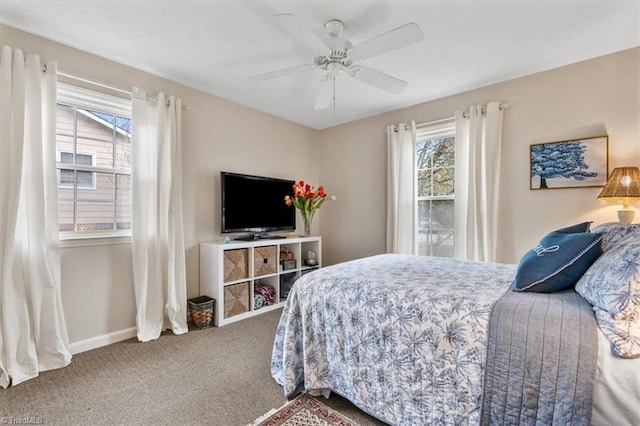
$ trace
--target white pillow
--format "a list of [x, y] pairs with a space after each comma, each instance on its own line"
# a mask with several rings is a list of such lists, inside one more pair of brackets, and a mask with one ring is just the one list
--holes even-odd
[[605, 251], [616, 244], [620, 240], [628, 235], [638, 233], [640, 238], [640, 224], [626, 224], [618, 222], [611, 222], [598, 225], [591, 231], [604, 234], [602, 245], [602, 250]]
[[584, 274], [576, 284], [575, 290], [593, 305], [598, 324], [611, 343], [615, 354], [624, 358], [631, 358], [640, 357], [640, 232], [631, 232], [609, 245], [607, 249]]

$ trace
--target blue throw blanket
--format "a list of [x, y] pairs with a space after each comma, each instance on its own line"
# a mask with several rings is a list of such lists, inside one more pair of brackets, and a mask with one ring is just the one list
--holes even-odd
[[589, 425], [591, 421], [593, 385], [597, 362], [597, 333], [595, 319], [591, 305], [572, 289], [561, 292], [548, 294], [507, 292], [493, 307], [490, 320], [481, 419], [481, 425]]

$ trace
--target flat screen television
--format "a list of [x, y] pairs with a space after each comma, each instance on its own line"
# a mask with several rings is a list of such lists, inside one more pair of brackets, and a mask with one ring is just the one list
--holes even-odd
[[227, 172], [221, 172], [221, 233], [251, 233], [249, 237], [236, 238], [250, 240], [262, 238], [275, 238], [265, 233], [281, 231], [295, 231], [296, 225], [295, 208], [286, 205], [284, 199], [286, 195], [292, 195], [295, 181], [270, 177], [257, 176]]

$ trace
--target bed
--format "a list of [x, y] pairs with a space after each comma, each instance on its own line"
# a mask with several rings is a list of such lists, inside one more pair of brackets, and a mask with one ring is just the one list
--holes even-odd
[[[518, 360], [519, 347], [531, 337], [532, 324], [520, 338], [510, 329], [502, 332], [508, 339], [497, 338], [489, 322], [499, 322], [493, 308], [509, 299], [518, 269], [516, 265], [461, 261], [452, 259], [386, 254], [333, 265], [304, 276], [296, 282], [285, 305], [274, 342], [271, 369], [272, 375], [288, 397], [303, 392], [328, 396], [332, 391], [346, 398], [364, 411], [386, 423], [402, 425], [440, 424], [550, 423], [563, 424], [640, 424], [640, 414], [637, 407], [640, 394], [640, 358], [623, 359], [612, 354], [612, 344], [597, 325], [592, 305], [572, 288], [550, 296], [535, 296], [550, 305], [539, 312], [556, 312], [558, 306], [576, 305], [559, 315], [558, 332], [562, 332], [555, 349], [551, 348], [549, 337], [535, 337], [560, 355], [551, 368], [540, 363], [542, 371], [558, 370], [538, 391], [536, 404], [553, 406], [530, 417], [505, 417], [505, 413], [514, 412], [519, 416], [531, 405], [531, 391], [523, 378], [518, 389], [512, 389], [512, 382], [500, 382], [503, 365], [491, 365], [505, 353], [512, 370], [530, 372], [530, 363], [543, 362], [534, 352]], [[571, 331], [565, 318], [572, 312], [577, 312], [577, 327], [587, 330], [575, 345], [567, 344]], [[534, 311], [522, 312], [506, 303], [511, 320], [502, 322], [514, 323]], [[505, 399], [498, 408], [489, 405], [488, 400], [500, 400], [503, 395]], [[556, 383], [571, 389], [555, 392]], [[520, 406], [513, 408], [514, 393]], [[548, 402], [550, 392], [557, 400]], [[511, 347], [501, 347], [509, 339]], [[543, 386], [553, 386], [553, 393]], [[487, 391], [491, 382], [495, 389]]]

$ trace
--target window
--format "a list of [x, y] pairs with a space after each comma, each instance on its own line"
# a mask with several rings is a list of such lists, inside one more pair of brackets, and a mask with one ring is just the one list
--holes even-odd
[[417, 171], [416, 175], [417, 201], [417, 221], [416, 240], [418, 244], [418, 255], [449, 257], [454, 257], [454, 178], [455, 156], [455, 127], [453, 119], [432, 125], [428, 125], [417, 130], [416, 135], [416, 151]]
[[130, 101], [59, 83], [56, 125], [56, 136], [58, 183], [58, 209], [61, 238], [121, 235], [130, 235], [131, 221], [131, 136]]
[[[60, 168], [58, 171], [58, 186], [67, 188], [73, 187], [75, 179], [77, 179], [79, 188], [89, 188], [96, 189], [95, 184], [95, 173], [87, 171]], [[59, 151], [59, 163], [64, 164], [74, 164], [94, 166], [95, 153], [75, 153], [76, 158], [74, 162], [74, 153], [67, 151]]]

